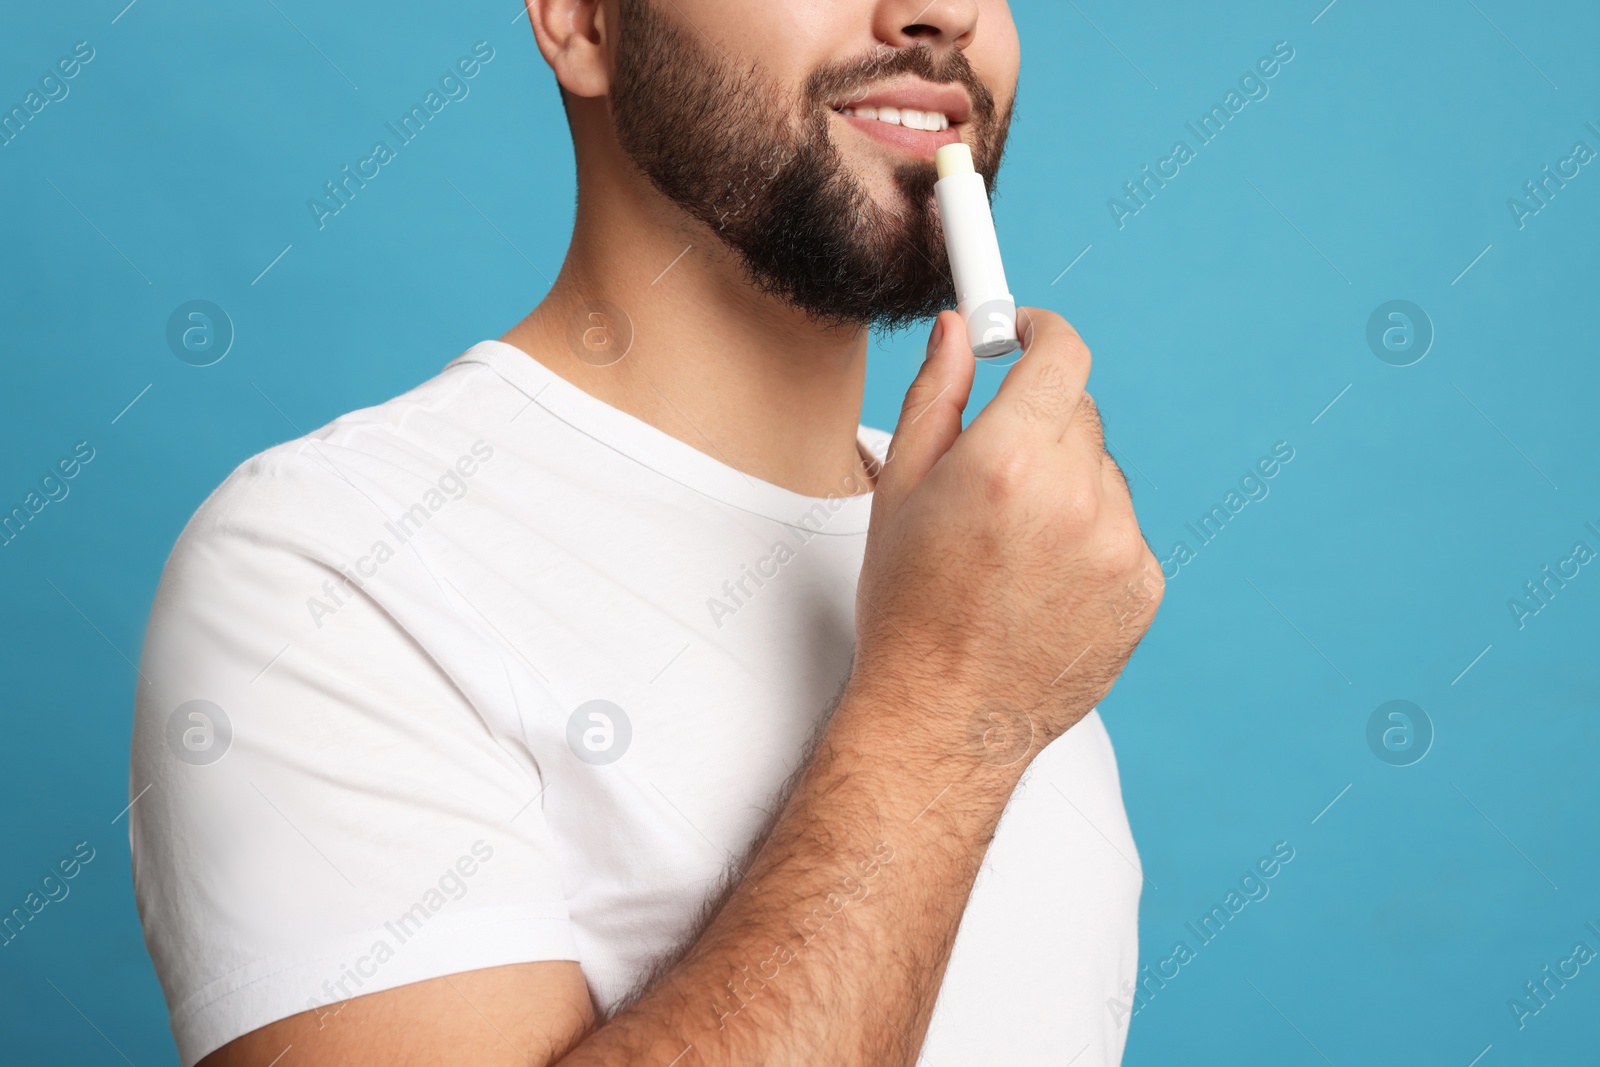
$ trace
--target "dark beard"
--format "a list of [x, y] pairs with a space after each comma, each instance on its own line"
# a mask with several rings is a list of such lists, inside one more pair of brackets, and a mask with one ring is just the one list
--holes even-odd
[[959, 50], [940, 56], [925, 46], [881, 50], [867, 59], [829, 65], [812, 74], [797, 102], [766, 80], [756, 65], [741, 74], [691, 27], [682, 27], [648, 0], [622, 0], [616, 77], [609, 100], [620, 146], [661, 193], [711, 229], [737, 255], [750, 285], [795, 307], [823, 327], [868, 325], [888, 333], [907, 328], [956, 302], [933, 191], [937, 177], [932, 161], [905, 162], [893, 171], [906, 205], [897, 214], [881, 208], [851, 175], [829, 135], [830, 104], [881, 78], [910, 73], [936, 83], [962, 83], [973, 98], [974, 162], [992, 193], [1008, 130], [1011, 107], [997, 117], [995, 101]]

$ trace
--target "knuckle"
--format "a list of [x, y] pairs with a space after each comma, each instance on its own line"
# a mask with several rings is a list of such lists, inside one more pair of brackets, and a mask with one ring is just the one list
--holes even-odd
[[1124, 573], [1139, 577], [1146, 567], [1146, 562], [1150, 555], [1148, 547], [1137, 525], [1130, 522], [1122, 532], [1121, 541], [1120, 561], [1124, 567]]
[[1130, 523], [1118, 522], [1107, 534], [1102, 547], [1104, 566], [1119, 579], [1131, 579], [1138, 574], [1147, 548], [1136, 526]]
[[1159, 601], [1165, 589], [1166, 579], [1159, 561], [1141, 536], [1140, 541], [1142, 546], [1137, 565], [1140, 580], [1146, 584], [1155, 600]]
[[1136, 639], [1149, 625], [1158, 609], [1164, 589], [1164, 578], [1150, 553], [1140, 541], [1140, 551], [1132, 553], [1137, 558], [1134, 566], [1116, 570], [1111, 582], [1115, 590], [1112, 599], [1118, 631], [1132, 630]]
[[1014, 501], [1025, 494], [1033, 475], [1034, 461], [1027, 451], [1019, 447], [1005, 447], [991, 450], [984, 454], [977, 463], [977, 473], [984, 497], [991, 505], [1000, 506]]
[[1164, 598], [1165, 587], [1166, 583], [1165, 577], [1160, 570], [1159, 566], [1154, 566], [1153, 575], [1149, 583], [1150, 595], [1150, 606], [1153, 614], [1159, 608]]
[[1135, 567], [1139, 574], [1154, 582], [1164, 583], [1159, 562], [1141, 533], [1139, 537], [1139, 547], [1135, 563]]
[[1086, 479], [1073, 479], [1063, 489], [1058, 506], [1058, 521], [1065, 529], [1080, 533], [1092, 530], [1100, 520], [1102, 501], [1096, 486]]

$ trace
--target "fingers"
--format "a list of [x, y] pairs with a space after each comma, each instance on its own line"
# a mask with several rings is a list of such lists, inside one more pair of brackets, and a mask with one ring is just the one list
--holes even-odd
[[1077, 333], [1059, 314], [1036, 308], [1018, 308], [1018, 327], [1024, 355], [1011, 367], [994, 398], [974, 420], [968, 430], [999, 434], [1012, 439], [1027, 438], [1049, 443], [1062, 440], [1085, 409], [1094, 421], [1087, 440], [1099, 439], [1098, 418], [1091, 403], [1084, 405], [1085, 387], [1090, 369], [1090, 353]]
[[963, 320], [955, 311], [943, 311], [935, 321], [927, 357], [907, 392], [884, 466], [877, 480], [874, 496], [896, 503], [917, 486], [962, 433], [962, 417], [973, 383], [975, 361]]

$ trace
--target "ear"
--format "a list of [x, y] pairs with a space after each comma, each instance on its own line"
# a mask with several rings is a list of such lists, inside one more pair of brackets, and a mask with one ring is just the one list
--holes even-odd
[[540, 52], [552, 69], [559, 84], [574, 96], [588, 98], [607, 95], [610, 87], [611, 14], [603, 0], [524, 0]]

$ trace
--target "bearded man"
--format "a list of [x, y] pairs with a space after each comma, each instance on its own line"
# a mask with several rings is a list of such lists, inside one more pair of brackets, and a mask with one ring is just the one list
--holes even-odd
[[[1024, 348], [992, 401], [963, 427], [975, 362], [955, 300], [933, 193], [936, 148], [964, 141], [992, 192], [1015, 99], [1021, 45], [1004, 0], [526, 0], [536, 42], [561, 88], [577, 163], [577, 218], [561, 274], [531, 314], [498, 339], [479, 342], [413, 390], [247, 460], [200, 508], [169, 557], [147, 632], [132, 755], [130, 828], [138, 904], [184, 1067], [365, 1064], [556, 1065], [1108, 1065], [1120, 1062], [1137, 969], [1138, 867], [1110, 742], [1096, 710], [1152, 619], [1162, 587], [1087, 391], [1088, 349], [1060, 317], [1034, 308], [1022, 315]], [[929, 347], [892, 434], [859, 424], [869, 335], [932, 319]]]

